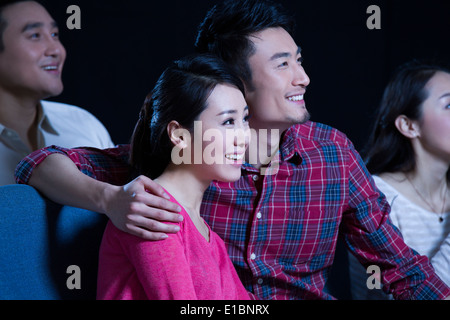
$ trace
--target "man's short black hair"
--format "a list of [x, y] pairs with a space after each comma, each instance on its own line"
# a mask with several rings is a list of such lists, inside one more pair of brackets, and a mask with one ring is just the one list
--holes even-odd
[[248, 86], [251, 82], [251, 71], [248, 63], [248, 59], [254, 52], [254, 46], [249, 37], [253, 34], [269, 28], [282, 27], [293, 37], [295, 26], [294, 17], [286, 13], [284, 8], [280, 4], [267, 0], [228, 0], [214, 6], [207, 14], [203, 22], [200, 24], [195, 45], [197, 51], [201, 53], [209, 52], [217, 55], [229, 64]]
[[3, 33], [7, 26], [7, 21], [4, 19], [2, 14], [4, 9], [8, 6], [16, 3], [29, 1], [31, 0], [0, 0], [0, 52], [3, 52], [5, 48], [4, 47], [3, 37]]

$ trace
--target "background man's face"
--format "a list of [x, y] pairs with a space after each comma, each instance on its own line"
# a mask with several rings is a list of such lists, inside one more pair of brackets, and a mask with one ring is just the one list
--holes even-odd
[[56, 24], [47, 11], [38, 3], [30, 1], [10, 5], [4, 9], [2, 15], [7, 22], [3, 35], [4, 51], [0, 53], [0, 88], [16, 95], [29, 96], [40, 99], [60, 94], [63, 89], [61, 75], [66, 55], [65, 49], [59, 40], [58, 31]]

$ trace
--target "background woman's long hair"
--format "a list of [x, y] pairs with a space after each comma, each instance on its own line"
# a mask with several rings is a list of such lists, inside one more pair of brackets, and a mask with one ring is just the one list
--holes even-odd
[[403, 115], [407, 116], [411, 120], [421, 121], [422, 115], [422, 105], [429, 95], [425, 87], [431, 78], [439, 71], [450, 73], [445, 67], [433, 64], [422, 63], [417, 61], [413, 61], [401, 66], [396, 72], [385, 89], [380, 106], [377, 110], [375, 122], [373, 130], [370, 135], [369, 142], [365, 150], [366, 155], [365, 159], [368, 170], [373, 174], [379, 174], [385, 172], [409, 172], [415, 169], [416, 161], [413, 147], [411, 141], [400, 133], [395, 125], [395, 121], [398, 116]]
[[159, 176], [171, 161], [171, 153], [173, 146], [167, 132], [167, 126], [173, 120], [177, 121], [183, 128], [192, 131], [194, 122], [207, 107], [207, 99], [217, 84], [228, 84], [234, 86], [244, 94], [244, 87], [241, 81], [222, 60], [215, 56], [206, 54], [199, 54], [190, 56], [176, 61], [163, 72], [150, 94], [146, 97], [131, 139], [131, 147], [130, 162], [134, 170], [134, 175], [146, 175], [153, 179]]

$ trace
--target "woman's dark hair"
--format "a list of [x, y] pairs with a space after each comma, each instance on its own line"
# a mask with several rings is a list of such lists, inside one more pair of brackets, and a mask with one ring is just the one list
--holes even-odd
[[167, 132], [167, 126], [173, 120], [177, 121], [182, 127], [192, 131], [194, 122], [207, 107], [207, 99], [215, 87], [219, 84], [226, 84], [234, 86], [244, 94], [244, 88], [241, 81], [220, 58], [213, 55], [201, 54], [203, 55], [193, 55], [176, 61], [163, 72], [152, 91], [146, 98], [140, 112], [139, 119], [135, 127], [131, 141], [131, 147], [130, 162], [136, 174], [146, 175], [153, 179], [159, 176], [171, 161], [171, 153], [173, 146]]
[[439, 71], [449, 73], [450, 72], [446, 67], [435, 64], [427, 63], [417, 61], [413, 61], [400, 66], [391, 79], [384, 92], [381, 103], [376, 113], [375, 124], [369, 139], [369, 143], [366, 149], [366, 155], [365, 159], [368, 170], [373, 174], [379, 174], [385, 172], [409, 172], [415, 169], [416, 163], [414, 151], [411, 141], [400, 133], [395, 125], [395, 121], [398, 116], [403, 115], [407, 116], [411, 120], [421, 121], [422, 115], [422, 104], [427, 98], [429, 94], [425, 87], [431, 78]]
[[282, 6], [278, 3], [265, 0], [226, 0], [212, 8], [207, 14], [204, 20], [199, 26], [198, 33], [195, 45], [197, 52], [204, 53], [208, 52], [219, 56], [233, 68], [235, 72], [246, 84], [250, 84], [251, 80], [251, 72], [248, 63], [248, 59], [254, 52], [254, 46], [249, 36], [257, 32], [270, 28], [280, 27], [284, 29], [293, 37], [295, 26], [295, 21], [291, 15], [287, 14]]

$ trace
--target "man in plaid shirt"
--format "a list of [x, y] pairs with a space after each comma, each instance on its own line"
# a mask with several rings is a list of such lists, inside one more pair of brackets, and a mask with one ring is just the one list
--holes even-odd
[[[361, 158], [345, 135], [330, 127], [309, 121], [309, 115], [305, 107], [304, 94], [310, 81], [301, 64], [301, 51], [292, 38], [293, 20], [277, 5], [265, 1], [246, 0], [224, 2], [211, 10], [201, 25], [196, 44], [198, 51], [215, 53], [231, 64], [246, 84], [246, 98], [252, 114], [250, 124], [256, 135], [252, 143], [260, 146], [256, 161], [243, 164], [241, 179], [234, 183], [212, 183], [203, 200], [202, 215], [209, 224], [225, 241], [231, 258], [245, 287], [259, 299], [332, 299], [323, 289], [333, 262], [338, 235], [342, 234], [348, 247], [366, 267], [373, 265], [380, 267], [383, 288], [399, 299], [442, 299], [450, 295], [450, 289], [438, 278], [426, 257], [418, 255], [404, 243], [400, 234], [390, 221], [388, 203], [376, 187]], [[16, 172], [18, 182], [34, 185], [55, 201], [104, 213], [121, 229], [150, 240], [163, 239], [166, 232], [176, 232], [176, 227], [159, 221], [177, 221], [176, 208], [163, 200], [161, 188], [146, 177], [139, 177], [122, 187], [130, 178], [133, 169], [128, 166], [129, 146], [123, 145], [113, 149], [103, 150], [88, 148], [81, 149], [47, 148], [33, 154], [22, 161]]]

